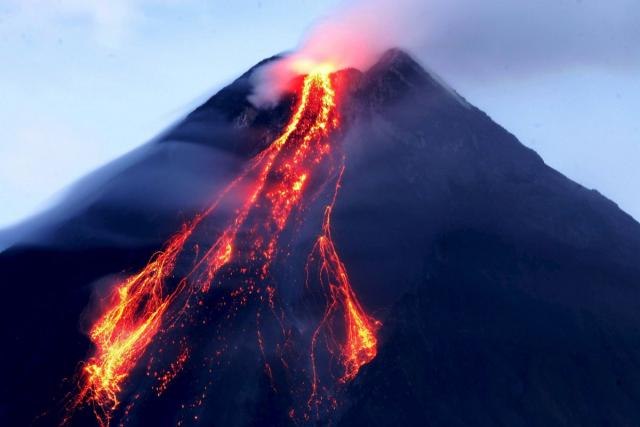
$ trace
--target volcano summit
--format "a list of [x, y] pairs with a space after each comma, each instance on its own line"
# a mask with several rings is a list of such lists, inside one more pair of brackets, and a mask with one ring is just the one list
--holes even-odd
[[256, 71], [276, 57], [257, 65], [148, 145], [86, 178], [52, 211], [20, 227], [24, 238], [0, 255], [0, 277], [4, 277], [2, 380], [0, 419], [4, 425], [211, 425], [215, 426], [360, 425], [634, 425], [640, 423], [640, 295], [640, 225], [608, 199], [573, 182], [544, 164], [539, 156], [425, 70], [402, 50], [392, 49], [367, 71], [320, 67], [292, 81], [291, 91], [274, 107], [257, 108], [250, 101]]

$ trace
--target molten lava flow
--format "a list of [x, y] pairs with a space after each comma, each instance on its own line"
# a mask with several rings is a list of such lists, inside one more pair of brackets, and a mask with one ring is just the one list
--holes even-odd
[[[364, 310], [351, 286], [346, 268], [338, 254], [331, 233], [331, 215], [335, 205], [344, 170], [344, 165], [337, 180], [333, 199], [325, 208], [321, 233], [314, 246], [307, 265], [307, 271], [309, 271], [309, 263], [314, 260], [318, 261], [319, 281], [326, 293], [327, 304], [321, 321], [312, 336], [311, 347], [312, 374], [311, 393], [308, 402], [309, 407], [314, 404], [319, 405], [323, 398], [318, 395], [318, 375], [316, 363], [316, 348], [322, 333], [328, 334], [325, 338], [331, 354], [338, 353], [343, 372], [339, 379], [343, 383], [352, 380], [358, 373], [361, 367], [374, 359], [377, 353], [377, 339], [376, 334], [381, 325], [379, 321], [368, 315]], [[344, 331], [336, 331], [338, 324]], [[342, 340], [336, 338], [340, 332], [342, 336]], [[343, 316], [339, 316], [341, 310]]]
[[[266, 212], [260, 210], [250, 237], [254, 241], [253, 250], [249, 255], [250, 261], [256, 261], [258, 257], [264, 257], [262, 270], [266, 272], [274, 254], [278, 236], [286, 224], [291, 211], [300, 200], [304, 184], [311, 172], [309, 168], [318, 163], [321, 157], [328, 152], [328, 145], [319, 146], [319, 142], [337, 123], [337, 119], [332, 117], [335, 105], [335, 93], [331, 84], [330, 75], [326, 72], [308, 74], [304, 80], [298, 105], [283, 134], [270, 145], [266, 153], [261, 171], [246, 201], [231, 224], [205, 255], [201, 263], [197, 267], [206, 264], [205, 274], [200, 276], [198, 280], [203, 291], [207, 290], [217, 272], [230, 261], [239, 232], [258, 203], [269, 206]], [[268, 244], [264, 247], [264, 237], [257, 236], [260, 228], [268, 237]], [[288, 153], [281, 153], [288, 142], [295, 144]], [[275, 184], [267, 183], [269, 176], [275, 176]]]
[[[90, 329], [89, 335], [96, 351], [83, 365], [80, 377], [79, 392], [72, 405], [90, 404], [101, 426], [107, 426], [120, 402], [125, 383], [158, 335], [167, 331], [190, 306], [190, 297], [208, 291], [221, 270], [234, 264], [243, 275], [248, 290], [261, 283], [269, 296], [269, 303], [273, 311], [275, 288], [263, 284], [278, 252], [279, 239], [295, 208], [299, 208], [308, 184], [319, 172], [323, 159], [331, 157], [327, 136], [340, 125], [330, 68], [323, 66], [305, 76], [294, 112], [281, 135], [250, 163], [249, 167], [225, 189], [212, 205], [168, 241], [166, 246], [140, 272], [125, 279], [115, 286], [101, 314]], [[320, 282], [328, 292], [327, 299], [333, 302], [326, 307], [324, 319], [313, 335], [312, 358], [315, 365], [315, 344], [322, 331], [333, 334], [332, 317], [341, 308], [343, 315], [344, 338], [340, 351], [344, 372], [340, 379], [344, 382], [354, 378], [361, 366], [375, 358], [377, 344], [376, 333], [379, 323], [364, 312], [351, 287], [345, 267], [337, 254], [330, 232], [330, 220], [339, 182], [332, 203], [326, 207], [321, 234], [314, 248], [321, 260]], [[248, 181], [250, 190], [226, 226], [201, 257], [197, 255], [190, 271], [180, 276], [177, 271], [178, 259], [194, 253], [185, 249], [194, 233], [205, 219], [210, 216], [227, 193], [241, 181]], [[190, 352], [186, 346], [166, 373], [158, 376], [161, 382], [157, 390], [161, 393], [182, 368]], [[259, 346], [264, 357], [264, 338], [258, 329]], [[317, 383], [314, 365], [314, 391]]]
[[[321, 261], [320, 280], [327, 280], [327, 286], [331, 293], [331, 300], [337, 302], [342, 306], [345, 329], [344, 345], [341, 351], [341, 360], [344, 367], [344, 373], [340, 380], [346, 382], [354, 378], [363, 365], [370, 362], [377, 355], [377, 343], [376, 332], [380, 325], [378, 321], [367, 315], [358, 300], [351, 286], [345, 265], [340, 259], [331, 236], [331, 227], [330, 222], [332, 209], [335, 203], [335, 198], [332, 203], [326, 207], [321, 236], [317, 239], [317, 248]], [[330, 304], [331, 309], [336, 309], [336, 304]]]
[[95, 355], [84, 364], [80, 392], [75, 404], [85, 401], [91, 404], [101, 425], [108, 425], [111, 413], [119, 404], [118, 395], [121, 390], [121, 384], [127, 377], [139, 358], [160, 328], [162, 317], [172, 298], [164, 295], [163, 282], [173, 269], [178, 255], [193, 230], [192, 226], [184, 229], [171, 240], [164, 251], [157, 254], [141, 272], [127, 279], [115, 287], [109, 306], [91, 329], [89, 335], [96, 348]]
[[91, 405], [101, 426], [108, 426], [112, 412], [120, 405], [118, 396], [126, 379], [161, 327], [164, 314], [174, 299], [184, 291], [186, 283], [182, 280], [171, 293], [165, 293], [165, 282], [172, 276], [177, 259], [191, 235], [205, 217], [215, 210], [222, 198], [244, 175], [244, 174], [229, 185], [204, 213], [195, 217], [193, 221], [170, 239], [163, 251], [156, 253], [148, 264], [138, 273], [125, 279], [114, 287], [104, 311], [90, 329], [89, 336], [95, 346], [95, 353], [83, 365], [80, 376], [79, 391], [69, 409], [73, 410], [81, 404], [86, 403]]

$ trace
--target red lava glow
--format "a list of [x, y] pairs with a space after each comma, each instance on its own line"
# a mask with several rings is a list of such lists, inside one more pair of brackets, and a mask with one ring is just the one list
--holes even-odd
[[[236, 293], [244, 297], [259, 285], [265, 286], [270, 308], [274, 311], [274, 295], [277, 289], [263, 283], [278, 252], [279, 238], [288, 223], [294, 209], [300, 208], [307, 185], [319, 173], [322, 160], [330, 157], [329, 136], [340, 124], [331, 67], [327, 65], [313, 67], [308, 64], [301, 64], [306, 74], [298, 92], [297, 103], [288, 123], [279, 137], [251, 161], [247, 169], [224, 189], [213, 204], [172, 237], [161, 251], [154, 255], [142, 270], [117, 283], [103, 303], [103, 308], [88, 332], [95, 349], [92, 355], [82, 364], [78, 385], [78, 392], [70, 406], [70, 410], [86, 405], [92, 408], [98, 422], [103, 427], [108, 426], [121, 402], [122, 394], [133, 371], [158, 337], [174, 325], [177, 318], [188, 309], [191, 297], [208, 292], [222, 268], [238, 264], [238, 271], [254, 273]], [[310, 255], [319, 260], [319, 282], [328, 302], [321, 322], [313, 334], [311, 345], [312, 383], [312, 400], [317, 392], [316, 347], [318, 338], [323, 332], [339, 338], [335, 340], [343, 371], [338, 382], [347, 382], [356, 376], [361, 367], [376, 357], [377, 343], [376, 332], [381, 324], [365, 312], [350, 284], [345, 266], [339, 257], [331, 235], [331, 215], [343, 173], [337, 181], [333, 201], [325, 209], [321, 232]], [[211, 245], [202, 255], [185, 249], [197, 246], [190, 240], [207, 217], [211, 216], [220, 202], [240, 182], [248, 183], [249, 192]], [[157, 394], [163, 393], [173, 378], [180, 373], [190, 354], [187, 336], [184, 347], [169, 368], [153, 375], [160, 382], [155, 388]], [[193, 255], [197, 256], [187, 274], [177, 274], [179, 258]], [[264, 356], [264, 338], [258, 329], [258, 344]], [[265, 370], [271, 375], [271, 368], [265, 363]], [[339, 324], [342, 331], [334, 331]]]
[[342, 307], [345, 329], [345, 341], [341, 353], [342, 362], [344, 366], [344, 373], [341, 379], [344, 383], [353, 379], [363, 365], [368, 363], [377, 355], [377, 344], [376, 331], [381, 326], [380, 322], [369, 316], [364, 310], [358, 300], [350, 284], [346, 268], [339, 256], [331, 236], [331, 215], [335, 202], [335, 197], [331, 204], [326, 207], [322, 229], [322, 233], [317, 240], [316, 249], [321, 260], [320, 275], [320, 280], [325, 283], [331, 294], [331, 304], [327, 305], [328, 310], [321, 326], [325, 325], [328, 318], [339, 303]]
[[[329, 352], [333, 354], [338, 353], [344, 371], [338, 380], [344, 383], [355, 378], [361, 367], [374, 359], [377, 354], [377, 340], [376, 333], [381, 326], [380, 322], [365, 312], [351, 286], [346, 267], [340, 258], [331, 235], [331, 215], [334, 208], [344, 169], [342, 166], [331, 203], [325, 207], [321, 233], [316, 242], [307, 262], [307, 273], [311, 269], [310, 264], [314, 261], [318, 263], [319, 281], [326, 292], [327, 304], [321, 321], [313, 334], [311, 344], [312, 375], [311, 392], [308, 402], [309, 409], [313, 404], [317, 407], [322, 403], [323, 397], [318, 394], [319, 383], [316, 363], [318, 342], [323, 331], [328, 334], [327, 344]], [[337, 338], [336, 325], [341, 325], [343, 338], [341, 343]]]

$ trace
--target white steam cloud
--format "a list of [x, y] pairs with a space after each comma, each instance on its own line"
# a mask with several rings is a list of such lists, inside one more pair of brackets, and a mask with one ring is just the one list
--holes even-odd
[[286, 89], [292, 77], [305, 72], [309, 63], [329, 63], [338, 68], [352, 67], [365, 69], [375, 61], [382, 51], [390, 47], [400, 47], [409, 50], [424, 63], [444, 76], [480, 80], [520, 77], [574, 67], [605, 67], [623, 71], [638, 70], [640, 65], [640, 3], [636, 0], [540, 0], [533, 2], [516, 2], [504, 0], [348, 0], [311, 28], [295, 52], [278, 62], [267, 66], [256, 77], [256, 89], [251, 100], [257, 104], [274, 103]]

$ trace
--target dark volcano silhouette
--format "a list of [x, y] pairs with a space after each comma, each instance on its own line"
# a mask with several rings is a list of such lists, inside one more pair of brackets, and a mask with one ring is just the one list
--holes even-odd
[[[331, 140], [347, 154], [342, 186], [333, 215], [333, 236], [362, 304], [382, 322], [378, 354], [351, 382], [340, 387], [336, 410], [306, 424], [349, 426], [433, 425], [450, 426], [507, 425], [511, 426], [640, 425], [640, 225], [606, 198], [575, 183], [545, 165], [542, 159], [401, 51], [391, 49], [368, 71], [347, 70], [340, 72], [349, 89], [343, 101], [344, 128]], [[2, 348], [0, 370], [0, 425], [58, 425], [62, 412], [59, 404], [72, 389], [72, 375], [91, 349], [85, 333], [88, 304], [106, 276], [138, 270], [182, 222], [201, 209], [247, 160], [265, 148], [286, 123], [295, 99], [289, 95], [275, 108], [257, 109], [249, 101], [253, 68], [143, 149], [96, 173], [77, 186], [55, 211], [23, 227], [34, 234], [0, 254]], [[266, 376], [248, 318], [241, 317], [228, 325], [229, 345], [236, 350], [210, 372], [191, 365], [161, 397], [144, 399], [126, 425], [190, 425], [259, 426], [292, 424], [289, 412], [296, 398], [285, 371], [274, 368], [275, 388]], [[302, 226], [290, 243], [290, 256], [278, 267], [290, 303], [301, 285], [293, 267], [303, 265], [318, 227]], [[215, 338], [214, 327], [188, 329], [195, 346], [205, 352]], [[192, 409], [194, 391], [206, 382], [208, 395], [204, 404]], [[72, 425], [95, 425], [89, 409], [73, 418]], [[141, 372], [126, 393], [133, 397], [148, 380]], [[211, 312], [206, 319], [214, 326], [225, 314]]]

